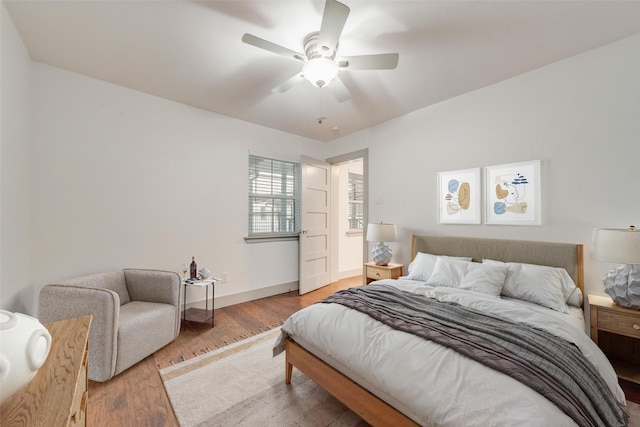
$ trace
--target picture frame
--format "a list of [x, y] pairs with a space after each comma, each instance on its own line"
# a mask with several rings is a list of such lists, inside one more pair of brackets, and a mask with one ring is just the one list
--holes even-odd
[[471, 168], [467, 169], [442, 172], [438, 172], [438, 189], [437, 193], [438, 201], [438, 222], [442, 224], [481, 224], [482, 206], [481, 208], [482, 199], [481, 168]]
[[540, 160], [535, 160], [508, 164], [497, 165], [485, 167], [485, 224], [516, 225], [541, 225], [541, 191]]

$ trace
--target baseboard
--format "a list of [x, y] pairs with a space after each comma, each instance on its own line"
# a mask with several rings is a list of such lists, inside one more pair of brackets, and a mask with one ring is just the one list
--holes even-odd
[[349, 270], [343, 271], [338, 272], [338, 279], [340, 280], [353, 277], [358, 276], [363, 274], [363, 268], [361, 267], [353, 269]]
[[[277, 295], [293, 291], [297, 293], [299, 288], [299, 284], [298, 280], [293, 282], [285, 283], [252, 290], [229, 295], [219, 296], [215, 296], [214, 306], [216, 309], [241, 303]], [[205, 308], [205, 299], [196, 301], [188, 302], [186, 305], [187, 308]]]

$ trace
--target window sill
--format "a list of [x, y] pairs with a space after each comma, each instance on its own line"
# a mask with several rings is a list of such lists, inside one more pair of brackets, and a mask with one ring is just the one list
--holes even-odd
[[248, 236], [244, 237], [245, 242], [249, 244], [258, 243], [278, 242], [285, 241], [299, 241], [299, 234], [295, 234], [280, 234], [260, 235]]
[[351, 230], [348, 230], [346, 233], [347, 236], [362, 236], [363, 234], [363, 230], [361, 229], [355, 229]]

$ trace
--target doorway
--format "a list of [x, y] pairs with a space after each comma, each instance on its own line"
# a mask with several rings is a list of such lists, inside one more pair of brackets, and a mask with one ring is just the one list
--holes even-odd
[[[325, 161], [331, 165], [331, 188], [330, 255], [330, 279], [332, 283], [345, 278], [362, 274], [363, 264], [368, 258], [367, 243], [364, 235], [368, 221], [368, 149], [358, 151], [330, 158]], [[361, 191], [361, 200], [352, 200], [354, 195]]]

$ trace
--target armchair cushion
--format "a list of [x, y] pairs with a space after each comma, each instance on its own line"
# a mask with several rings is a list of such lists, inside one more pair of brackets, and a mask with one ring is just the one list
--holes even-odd
[[[142, 301], [169, 304], [173, 305], [179, 313], [180, 310], [180, 299], [181, 281], [180, 277], [177, 273], [157, 270], [133, 269], [123, 269], [124, 274], [128, 291], [132, 301]], [[180, 317], [176, 316], [173, 327], [174, 337], [178, 335], [180, 327]]]
[[114, 375], [118, 374], [172, 341], [175, 337], [173, 332], [174, 326], [175, 310], [173, 306], [168, 304], [137, 301], [133, 301], [128, 304], [121, 306], [118, 333], [118, 350]]

